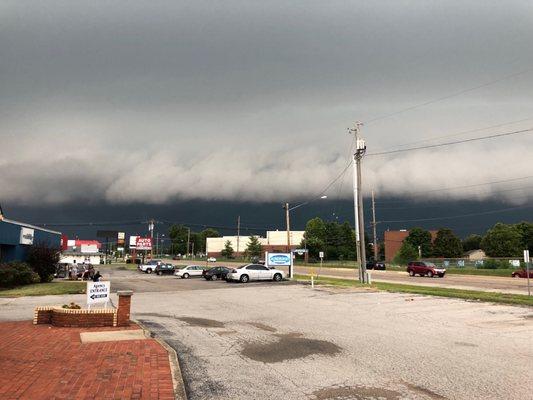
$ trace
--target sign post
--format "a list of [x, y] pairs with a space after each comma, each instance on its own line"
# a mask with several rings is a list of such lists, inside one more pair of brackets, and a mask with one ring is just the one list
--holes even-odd
[[528, 292], [528, 296], [531, 296], [530, 285], [530, 259], [529, 250], [524, 250], [524, 261], [526, 265], [526, 272], [527, 282]]
[[317, 278], [318, 276], [321, 272], [321, 271], [323, 264], [324, 252], [322, 251], [319, 252], [320, 263], [319, 274], [317, 274]]
[[89, 309], [93, 304], [97, 304], [104, 303], [104, 307], [107, 307], [107, 303], [109, 302], [110, 298], [110, 281], [95, 282], [89, 281], [87, 283], [87, 304]]

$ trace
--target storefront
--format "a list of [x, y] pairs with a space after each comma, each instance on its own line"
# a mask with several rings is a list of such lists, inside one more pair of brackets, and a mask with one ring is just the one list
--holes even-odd
[[20, 222], [4, 218], [0, 220], [0, 262], [21, 261], [25, 261], [28, 253], [30, 246], [38, 244], [42, 244], [59, 249], [61, 244], [61, 233]]

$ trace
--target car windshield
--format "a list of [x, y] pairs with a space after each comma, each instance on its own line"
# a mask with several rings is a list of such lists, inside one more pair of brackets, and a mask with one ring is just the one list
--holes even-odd
[[242, 265], [238, 267], [238, 269], [242, 269], [248, 266], [249, 265], [251, 264], [244, 264], [246, 265]]
[[425, 262], [425, 265], [428, 267], [436, 268], [436, 265], [433, 263], [429, 262]]

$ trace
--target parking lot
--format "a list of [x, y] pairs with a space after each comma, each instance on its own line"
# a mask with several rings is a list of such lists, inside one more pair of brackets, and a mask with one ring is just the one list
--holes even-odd
[[[316, 288], [291, 283], [255, 282], [246, 284], [206, 281], [201, 278], [188, 279], [144, 274], [137, 271], [104, 267], [101, 272], [112, 281], [112, 290], [133, 288], [132, 317], [177, 350], [190, 399], [390, 399], [524, 399], [531, 395], [533, 363], [533, 313], [530, 308], [508, 306], [441, 298], [337, 288]], [[29, 319], [36, 304], [61, 304], [71, 301], [84, 302], [84, 295], [50, 296], [40, 298], [0, 299], [1, 319]]]

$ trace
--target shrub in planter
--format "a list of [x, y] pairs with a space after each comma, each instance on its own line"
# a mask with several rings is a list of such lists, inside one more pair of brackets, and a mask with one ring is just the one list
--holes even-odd
[[39, 282], [39, 277], [27, 264], [19, 262], [12, 262], [10, 263], [0, 264], [0, 287], [4, 287], [7, 288], [17, 286], [25, 285], [33, 283]]
[[32, 269], [39, 275], [41, 282], [49, 282], [53, 279], [53, 275], [56, 270], [56, 265], [59, 260], [59, 253], [58, 249], [53, 248], [44, 243], [38, 243], [30, 247], [27, 260]]

